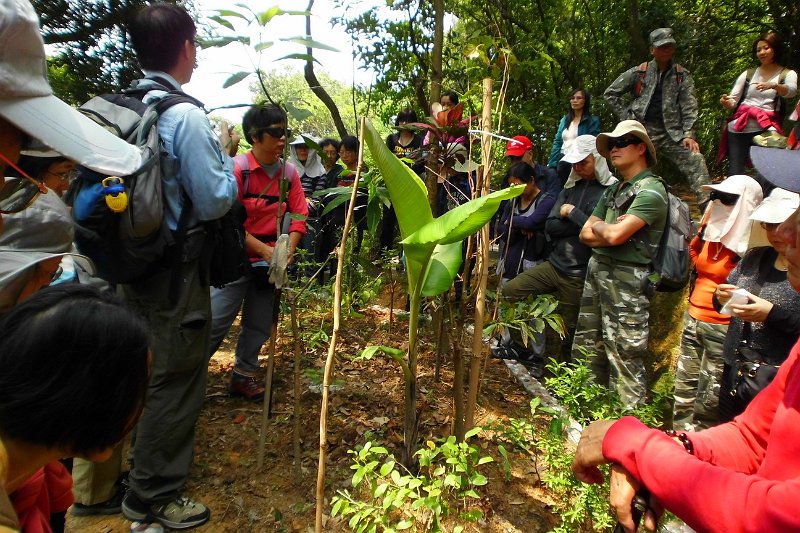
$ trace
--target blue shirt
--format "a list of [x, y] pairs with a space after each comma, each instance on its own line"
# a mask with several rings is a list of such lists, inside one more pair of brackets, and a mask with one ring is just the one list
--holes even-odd
[[[189, 228], [201, 221], [207, 221], [219, 218], [229, 210], [237, 196], [237, 185], [233, 172], [233, 160], [222, 153], [221, 148], [203, 109], [189, 103], [179, 103], [164, 111], [159, 119], [158, 128], [165, 152], [162, 162], [164, 196], [167, 204], [166, 221], [170, 229], [175, 230], [184, 204], [184, 192], [194, 205], [188, 221]], [[168, 81], [177, 89], [181, 89], [180, 84], [166, 73], [155, 71], [145, 71], [147, 77], [157, 76]], [[143, 99], [147, 103], [166, 93], [160, 90], [153, 90]], [[156, 83], [145, 78], [142, 84]]]

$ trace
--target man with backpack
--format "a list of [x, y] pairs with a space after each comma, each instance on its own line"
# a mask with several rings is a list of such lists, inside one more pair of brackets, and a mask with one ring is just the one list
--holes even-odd
[[[205, 506], [182, 495], [192, 462], [195, 427], [205, 396], [209, 334], [211, 321], [207, 258], [204, 253], [206, 237], [202, 222], [217, 220], [228, 212], [236, 199], [237, 190], [232, 161], [224, 155], [204, 111], [194, 103], [186, 101], [170, 107], [159, 115], [157, 127], [164, 153], [161, 159], [165, 225], [174, 233], [181, 224], [185, 230], [170, 268], [162, 269], [142, 280], [118, 286], [125, 300], [146, 318], [152, 330], [152, 369], [143, 414], [138, 424], [131, 452], [132, 466], [128, 479], [129, 488], [120, 508], [127, 519], [138, 521], [156, 521], [172, 529], [183, 529], [199, 525], [209, 520], [210, 512]], [[196, 26], [184, 8], [171, 4], [152, 4], [138, 11], [129, 27], [132, 44], [146, 77], [134, 83], [135, 88], [148, 89], [142, 101], [149, 104], [190, 81], [197, 59]]]
[[[505, 284], [502, 289], [503, 296], [513, 301], [544, 294], [554, 294], [558, 300], [558, 312], [563, 317], [566, 330], [560, 349], [552, 355], [561, 362], [569, 362], [570, 354], [587, 267], [592, 249], [578, 240], [580, 231], [608, 187], [619, 181], [612, 174], [605, 159], [596, 151], [596, 139], [594, 135], [581, 135], [576, 138], [572, 146], [564, 155], [562, 161], [572, 165], [572, 170], [547, 219], [545, 229], [552, 250], [546, 260], [533, 267], [522, 272]], [[542, 357], [531, 357], [531, 350], [525, 347], [519, 332], [511, 330], [509, 341], [492, 349], [492, 354], [496, 357], [532, 361], [528, 366], [535, 378], [543, 375], [545, 362]]]
[[603, 93], [608, 105], [621, 120], [635, 119], [644, 125], [649, 137], [661, 156], [671, 160], [687, 179], [695, 192], [701, 211], [708, 199], [708, 192], [700, 187], [710, 183], [707, 167], [695, 138], [695, 126], [698, 116], [698, 104], [692, 78], [689, 72], [673, 60], [676, 44], [671, 28], [658, 28], [649, 35], [650, 51], [654, 59], [631, 68], [620, 75]]
[[610, 158], [623, 182], [608, 188], [581, 230], [580, 241], [594, 249], [588, 264], [572, 352], [573, 360], [581, 357], [581, 348], [589, 352], [589, 364], [596, 381], [617, 391], [623, 404], [630, 408], [644, 401], [647, 389], [644, 362], [648, 346], [648, 328], [653, 255], [651, 249], [658, 248], [668, 220], [669, 200], [664, 184], [650, 169], [656, 162], [656, 151], [642, 124], [631, 119], [619, 123], [612, 133], [601, 133], [597, 139], [597, 150], [602, 156]]

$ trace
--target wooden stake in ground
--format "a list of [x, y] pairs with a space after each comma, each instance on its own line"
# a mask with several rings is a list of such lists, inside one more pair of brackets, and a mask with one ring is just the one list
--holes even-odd
[[[478, 278], [475, 292], [476, 302], [474, 316], [474, 329], [469, 377], [469, 392], [465, 412], [465, 430], [467, 431], [473, 427], [483, 358], [485, 357], [485, 347], [483, 343], [482, 332], [484, 326], [486, 306], [485, 302], [488, 273], [489, 245], [489, 229], [487, 223], [479, 230], [477, 242], [477, 266]], [[482, 146], [483, 170], [482, 188], [481, 195], [489, 194], [489, 179], [491, 168], [491, 137], [489, 133], [491, 128], [492, 94], [493, 82], [491, 78], [484, 78], [483, 83]]]
[[335, 352], [341, 320], [342, 282], [346, 245], [355, 206], [363, 161], [365, 118], [360, 119], [359, 138], [360, 142], [358, 158], [358, 165], [345, 220], [341, 241], [337, 251], [337, 270], [334, 291], [333, 327], [324, 370], [320, 420], [319, 456], [316, 489], [316, 510], [315, 533], [321, 533], [322, 529], [324, 498], [324, 486], [326, 471], [327, 445], [327, 428], [329, 389], [332, 377]]

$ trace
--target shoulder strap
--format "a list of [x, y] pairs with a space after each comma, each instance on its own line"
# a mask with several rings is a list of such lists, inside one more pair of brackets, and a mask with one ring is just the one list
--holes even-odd
[[755, 74], [756, 68], [747, 69], [743, 87], [741, 93], [734, 109], [735, 112], [742, 103], [747, 95], [749, 84]]
[[239, 167], [241, 172], [242, 180], [242, 197], [248, 189], [248, 186], [250, 174], [249, 159], [246, 154], [241, 154], [234, 157], [234, 161]]
[[648, 62], [644, 62], [637, 66], [636, 72], [637, 78], [634, 87], [634, 97], [637, 98], [641, 94], [641, 90], [647, 73]]
[[682, 66], [682, 65], [676, 63], [674, 66], [675, 66], [676, 76], [676, 80], [679, 85], [683, 82], [685, 74], [685, 70]]
[[[776, 92], [776, 96], [774, 102], [774, 107], [775, 111], [782, 120], [784, 116], [787, 101], [786, 98]], [[779, 84], [784, 84], [787, 75], [789, 70], [785, 66], [781, 71], [779, 77]]]

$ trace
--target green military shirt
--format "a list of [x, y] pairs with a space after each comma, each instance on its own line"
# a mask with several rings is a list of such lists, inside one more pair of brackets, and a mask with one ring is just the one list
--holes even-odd
[[[612, 247], [595, 247], [593, 253], [610, 257], [615, 260], [644, 265], [651, 264], [650, 252], [644, 245], [643, 238], [646, 238], [653, 248], [658, 248], [668, 215], [668, 197], [664, 186], [649, 169], [638, 174], [630, 180], [608, 188], [596, 207], [592, 215], [602, 219], [607, 223], [616, 223], [617, 218], [624, 214], [634, 215], [643, 220], [647, 225], [636, 233], [625, 243]], [[634, 195], [633, 187], [639, 190]]]

